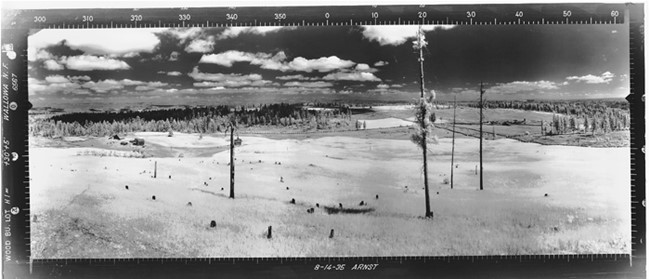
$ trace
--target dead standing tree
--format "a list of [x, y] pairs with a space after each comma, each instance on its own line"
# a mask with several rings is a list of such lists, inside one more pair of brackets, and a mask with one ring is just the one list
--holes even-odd
[[483, 96], [485, 92], [483, 88], [483, 84], [481, 81], [480, 86], [480, 99], [479, 103], [480, 113], [479, 117], [480, 117], [479, 123], [480, 129], [479, 128], [480, 146], [480, 163], [479, 161], [480, 169], [480, 190], [483, 190]]
[[419, 125], [417, 130], [412, 136], [412, 141], [421, 147], [423, 154], [423, 168], [425, 192], [425, 205], [426, 209], [425, 216], [428, 218], [433, 217], [433, 212], [431, 211], [430, 204], [428, 178], [427, 151], [427, 141], [431, 139], [433, 124], [435, 120], [435, 114], [432, 113], [432, 106], [431, 101], [436, 97], [432, 95], [429, 101], [425, 97], [424, 75], [423, 62], [423, 49], [427, 44], [426, 40], [421, 28], [417, 32], [417, 39], [413, 43], [414, 49], [418, 52], [419, 56], [418, 60], [420, 65], [420, 99], [416, 111], [416, 119]]
[[226, 134], [230, 129], [230, 193], [229, 198], [235, 199], [234, 187], [235, 189], [235, 174], [234, 149], [235, 145], [241, 145], [241, 140], [238, 136], [234, 141], [234, 135], [237, 121], [235, 120], [234, 115], [231, 118], [231, 119], [226, 128]]
[[454, 94], [453, 114], [452, 135], [452, 142], [451, 163], [451, 170], [450, 179], [451, 189], [453, 189], [454, 179], [453, 181], [454, 169], [454, 161], [455, 141], [455, 137], [456, 107], [456, 97]]

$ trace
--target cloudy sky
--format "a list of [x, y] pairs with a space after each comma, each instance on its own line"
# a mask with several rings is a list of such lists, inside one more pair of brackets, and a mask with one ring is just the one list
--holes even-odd
[[[329, 96], [334, 99], [411, 101], [419, 95], [419, 68], [416, 54], [412, 47], [418, 26], [342, 26], [337, 27], [257, 27], [158, 29], [88, 29], [66, 30], [57, 29], [33, 30], [28, 40], [29, 89], [30, 99], [35, 105], [45, 106], [56, 103], [133, 102], [183, 104], [227, 99], [237, 95], [255, 104], [257, 99], [309, 101], [316, 97]], [[625, 97], [629, 89], [628, 35], [623, 25], [524, 25], [520, 26], [423, 26], [428, 44], [424, 52], [426, 88], [428, 92], [435, 91], [437, 99], [448, 100], [455, 94], [460, 100], [476, 100], [479, 82], [484, 83], [489, 99], [571, 99]]]

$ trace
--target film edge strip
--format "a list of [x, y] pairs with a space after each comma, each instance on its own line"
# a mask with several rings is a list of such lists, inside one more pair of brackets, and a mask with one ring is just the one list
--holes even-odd
[[[2, 108], [3, 186], [3, 261], [24, 265], [28, 262], [23, 259], [29, 259], [31, 269], [29, 234], [29, 189], [27, 112], [29, 108], [26, 91], [27, 81], [27, 59], [26, 44], [27, 28], [12, 28], [6, 29], [2, 39], [3, 62], [2, 67]], [[605, 255], [604, 258], [619, 261], [623, 258], [631, 263], [640, 256], [645, 263], [645, 246], [642, 235], [645, 231], [645, 189], [634, 188], [634, 183], [645, 183], [645, 175], [638, 170], [645, 170], [644, 122], [634, 123], [631, 132], [631, 146], [632, 170], [631, 179], [633, 186], [631, 198], [633, 219], [631, 257], [625, 254], [617, 255]], [[644, 104], [644, 85], [643, 21], [643, 9], [631, 9], [628, 4], [625, 12], [627, 19], [620, 21], [591, 23], [542, 21], [538, 23], [519, 20], [516, 24], [618, 24], [626, 22], [630, 23], [630, 81], [631, 93], [627, 101]], [[543, 256], [492, 256], [478, 257], [477, 261], [485, 261], [540, 260], [561, 258], [567, 262], [593, 260], [594, 255], [568, 255], [564, 257], [555, 255]], [[241, 261], [246, 262], [265, 260], [277, 261], [277, 258], [258, 258], [254, 259], [238, 258], [228, 259], [197, 259], [198, 261], [219, 262]], [[24, 250], [14, 244], [17, 237], [13, 229], [22, 226], [28, 230], [24, 234], [25, 246]], [[463, 257], [411, 257], [410, 260], [448, 262], [465, 258]], [[337, 258], [286, 258], [279, 261], [292, 262], [308, 261], [329, 262], [336, 261]], [[24, 163], [24, 176], [7, 176], [6, 173], [16, 173], [22, 170], [16, 170], [18, 163]], [[125, 25], [106, 27], [96, 27], [87, 22], [85, 26], [69, 26], [66, 28], [120, 28]], [[187, 259], [135, 259], [139, 262], [160, 261], [187, 261]], [[122, 260], [110, 259], [93, 259], [88, 262], [111, 262], [118, 263]], [[7, 187], [21, 182], [25, 192], [20, 192], [15, 188]], [[631, 119], [644, 119], [644, 110], [636, 110], [637, 115]], [[366, 25], [381, 24], [385, 23], [377, 20], [357, 23]], [[24, 206], [17, 206], [12, 200], [23, 198], [25, 202]], [[20, 152], [13, 151], [24, 141], [24, 149]], [[18, 122], [24, 129], [17, 130], [16, 123], [21, 116], [23, 122]], [[398, 24], [421, 24], [411, 21], [401, 22], [398, 18]], [[474, 21], [470, 13], [470, 24], [481, 24], [481, 21]], [[377, 257], [376, 260], [394, 260], [394, 258]], [[49, 260], [36, 260], [37, 263], [57, 262]], [[253, 26], [267, 26], [257, 20]], [[77, 259], [62, 259], [67, 265], [68, 261], [77, 262]], [[235, 24], [231, 21], [230, 25], [219, 26], [252, 26]], [[281, 26], [292, 26], [280, 21]], [[133, 28], [146, 28], [147, 26], [135, 26]], [[7, 54], [13, 52], [15, 59]], [[177, 27], [170, 23], [167, 27]], [[339, 261], [351, 258], [338, 258]], [[24, 219], [17, 218], [24, 214]], [[326, 25], [337, 25], [330, 24], [328, 19]], [[366, 262], [366, 257], [360, 259]]]
[[[629, 60], [630, 66], [630, 94], [626, 98], [630, 104], [630, 107], [635, 106], [635, 110], [631, 110], [630, 148], [631, 170], [630, 180], [631, 182], [631, 229], [632, 235], [630, 264], [646, 266], [646, 245], [643, 243], [646, 231], [645, 190], [646, 183], [645, 174], [646, 169], [645, 164], [645, 93], [645, 68], [644, 39], [644, 25], [643, 20], [644, 16], [643, 9], [629, 9], [626, 13], [626, 17], [630, 18], [629, 24], [630, 56]], [[639, 124], [639, 119], [643, 120]]]
[[112, 10], [102, 9], [54, 10], [20, 10], [6, 16], [3, 25], [12, 28], [44, 28], [67, 29], [120, 28], [160, 28], [256, 26], [343, 26], [366, 25], [428, 25], [432, 24], [443, 25], [505, 25], [528, 24], [625, 24], [624, 14], [626, 9], [636, 4], [559, 4], [555, 5], [539, 4], [512, 5], [504, 4], [481, 4], [479, 5], [437, 5], [383, 6], [352, 6], [340, 8], [324, 6], [302, 7], [179, 8], [153, 9], [118, 9]]

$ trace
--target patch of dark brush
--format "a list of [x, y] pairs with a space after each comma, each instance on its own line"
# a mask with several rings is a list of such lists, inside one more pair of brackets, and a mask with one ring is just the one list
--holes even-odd
[[327, 214], [363, 214], [367, 213], [372, 212], [376, 209], [368, 207], [366, 208], [344, 208], [334, 207], [324, 206], [324, 208]]

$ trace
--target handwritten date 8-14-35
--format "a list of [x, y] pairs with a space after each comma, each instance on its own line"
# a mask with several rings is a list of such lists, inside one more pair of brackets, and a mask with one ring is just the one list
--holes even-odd
[[[324, 270], [341, 271], [346, 269], [346, 264], [327, 264], [323, 265], [317, 264], [314, 266], [314, 270]], [[356, 264], [349, 270], [375, 270], [379, 264]]]

